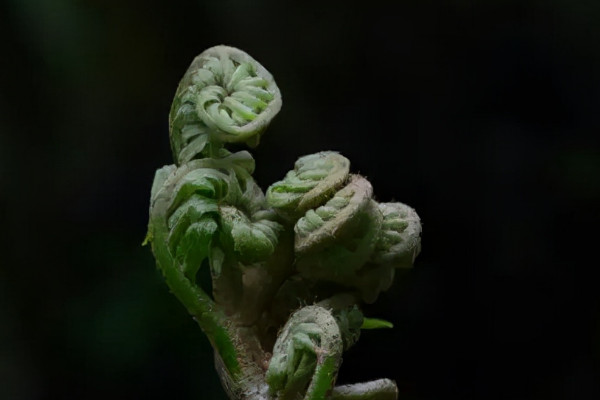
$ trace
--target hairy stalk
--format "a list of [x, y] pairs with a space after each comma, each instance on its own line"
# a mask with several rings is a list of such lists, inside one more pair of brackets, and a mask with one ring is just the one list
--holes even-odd
[[[168, 286], [195, 319], [215, 350], [215, 364], [225, 391], [231, 399], [263, 400], [330, 399], [390, 400], [398, 397], [394, 381], [384, 379], [358, 384], [334, 386], [344, 351], [358, 341], [361, 329], [392, 327], [389, 322], [363, 317], [359, 307], [361, 302], [372, 303], [393, 281], [395, 269], [411, 267], [420, 250], [420, 219], [413, 209], [401, 203], [377, 203], [373, 198], [373, 188], [366, 178], [350, 173], [350, 161], [336, 152], [322, 152], [301, 157], [283, 179], [267, 188], [266, 196], [253, 179], [254, 159], [246, 150], [232, 153], [225, 147], [230, 143], [243, 143], [253, 147], [281, 107], [281, 95], [271, 74], [255, 60], [240, 49], [216, 45], [195, 58], [179, 84], [169, 115], [170, 139], [175, 164], [158, 169], [152, 188], [147, 239]], [[212, 280], [212, 291], [201, 287], [201, 269], [208, 269]]]

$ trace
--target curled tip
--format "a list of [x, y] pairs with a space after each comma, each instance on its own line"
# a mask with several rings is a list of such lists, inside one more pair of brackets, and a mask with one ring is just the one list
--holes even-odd
[[382, 264], [392, 264], [397, 268], [407, 268], [411, 267], [421, 248], [420, 244], [421, 240], [420, 236], [422, 230], [419, 216], [414, 209], [402, 203], [380, 203], [379, 208], [383, 216], [382, 228], [379, 235], [372, 259], [375, 263]]
[[297, 268], [302, 275], [311, 279], [330, 281], [349, 286], [356, 286], [354, 279], [356, 273], [370, 258], [381, 227], [382, 217], [375, 201], [371, 199], [372, 187], [366, 179], [355, 174], [346, 186], [339, 191], [324, 205], [314, 210], [310, 210], [295, 224], [295, 252], [297, 257], [296, 264]]
[[251, 219], [243, 211], [231, 206], [221, 206], [221, 220], [224, 233], [228, 236], [234, 250], [240, 261], [247, 263], [262, 261], [266, 260], [274, 251], [278, 243], [278, 238], [282, 228], [277, 222], [269, 218], [273, 217], [267, 213], [257, 213], [258, 218]]
[[353, 175], [349, 183], [335, 194], [328, 202], [314, 210], [308, 210], [304, 216], [298, 220], [295, 226], [295, 252], [301, 254], [320, 250], [354, 233], [358, 217], [364, 214], [367, 207], [370, 203], [373, 190], [369, 181], [358, 175]]
[[272, 75], [259, 63], [248, 54], [236, 48], [225, 46], [216, 46], [206, 50], [194, 59], [181, 81], [177, 90], [171, 109], [169, 117], [171, 144], [176, 163], [184, 163], [208, 151], [218, 149], [224, 142], [241, 142], [253, 146], [257, 145], [260, 136], [280, 109], [282, 104], [281, 95]]
[[301, 308], [292, 314], [279, 334], [273, 349], [273, 353], [266, 375], [266, 380], [273, 395], [280, 399], [324, 399], [333, 386], [341, 360], [343, 349], [342, 333], [335, 318], [330, 311], [320, 306], [315, 305]]
[[301, 157], [296, 162], [293, 170], [288, 172], [284, 179], [275, 183], [268, 188], [266, 196], [269, 205], [288, 218], [294, 220], [303, 215], [307, 210], [317, 207], [323, 203], [343, 185], [348, 178], [350, 163], [348, 159], [336, 152], [326, 151]]

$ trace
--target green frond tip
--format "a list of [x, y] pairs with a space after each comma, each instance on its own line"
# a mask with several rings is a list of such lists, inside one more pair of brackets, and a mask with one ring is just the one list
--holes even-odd
[[220, 208], [221, 214], [221, 223], [222, 235], [224, 239], [231, 243], [234, 251], [239, 260], [245, 263], [251, 263], [266, 260], [275, 250], [278, 243], [278, 238], [283, 228], [280, 224], [275, 221], [268, 219], [270, 216], [264, 213], [257, 213], [259, 217], [263, 216], [266, 218], [252, 220], [240, 210], [234, 207], [228, 206], [223, 206]]
[[[353, 175], [347, 185], [336, 193], [329, 201], [314, 210], [308, 210], [304, 216], [298, 220], [294, 228], [295, 234], [295, 253], [304, 254], [314, 252], [325, 248], [340, 240], [355, 233], [359, 221], [363, 215], [367, 213], [366, 209], [370, 206], [373, 189], [369, 181], [358, 175]], [[378, 209], [373, 212], [379, 214]]]
[[342, 335], [336, 320], [329, 310], [319, 306], [307, 306], [298, 310], [291, 315], [278, 337], [273, 349], [273, 353], [265, 378], [270, 390], [271, 394], [280, 399], [298, 399], [303, 398], [309, 400], [324, 399], [327, 392], [332, 389], [341, 360], [343, 349]]
[[295, 239], [294, 249], [297, 259], [296, 266], [302, 276], [310, 279], [323, 280], [338, 283], [345, 286], [352, 286], [357, 283], [354, 278], [359, 269], [370, 259], [381, 225], [382, 217], [375, 202], [371, 199], [372, 189], [370, 184], [365, 178], [355, 175], [345, 187], [336, 193], [332, 199], [322, 206], [314, 210], [310, 210], [295, 224]]
[[389, 328], [393, 328], [393, 324], [391, 322], [380, 319], [372, 318], [367, 318], [365, 317], [362, 324], [361, 329], [365, 330], [374, 329]]
[[153, 235], [151, 231], [148, 231], [144, 239], [144, 240], [141, 245], [144, 246], [145, 246], [152, 242], [153, 238]]
[[394, 202], [396, 203], [383, 203], [379, 204], [379, 209], [383, 217], [383, 222], [381, 231], [372, 257], [372, 261], [378, 264], [388, 264], [392, 265], [396, 268], [411, 268], [421, 248], [421, 233], [422, 229], [419, 216], [414, 209], [402, 203]]
[[[156, 170], [150, 194], [150, 218], [143, 246], [150, 244], [157, 263], [169, 288], [199, 324], [215, 351], [216, 370], [230, 399], [328, 400], [397, 400], [398, 391], [394, 382], [388, 379], [334, 387], [343, 353], [358, 341], [363, 329], [394, 328], [391, 322], [375, 318], [364, 318], [359, 303], [373, 303], [380, 293], [391, 287], [397, 268], [410, 268], [420, 251], [421, 223], [415, 210], [401, 203], [378, 203], [373, 197], [373, 188], [366, 178], [350, 173], [350, 161], [335, 151], [324, 151], [300, 157], [283, 179], [271, 185], [265, 193], [254, 180], [255, 160], [248, 151], [234, 151], [225, 147], [233, 143], [254, 147], [282, 105], [281, 94], [271, 74], [258, 62], [241, 50], [226, 46], [216, 46], [208, 49], [195, 58], [179, 83], [169, 114], [169, 135], [175, 163]], [[202, 288], [209, 277], [212, 295]], [[199, 274], [201, 268], [208, 271], [209, 275]]]
[[266, 195], [267, 203], [283, 216], [290, 220], [295, 221], [307, 211], [323, 204], [339, 189], [345, 184], [349, 175], [350, 161], [338, 153], [330, 151], [326, 151], [304, 156], [298, 159], [295, 164], [294, 169], [288, 172], [283, 180], [275, 183], [268, 188]]
[[244, 143], [252, 147], [258, 145], [260, 136], [281, 108], [281, 95], [272, 75], [259, 63], [245, 52], [236, 48], [225, 46], [216, 46], [208, 49], [195, 58], [180, 82], [173, 101], [169, 117], [171, 146], [176, 163], [180, 165], [198, 157], [217, 157], [224, 143]]

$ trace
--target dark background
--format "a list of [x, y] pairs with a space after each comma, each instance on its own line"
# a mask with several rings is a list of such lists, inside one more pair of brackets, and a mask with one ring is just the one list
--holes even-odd
[[346, 354], [339, 380], [343, 383], [385, 377], [396, 379], [403, 399], [600, 399], [600, 305], [597, 272], [600, 189], [600, 1], [369, 1], [357, 6], [349, 2], [221, 1], [9, 0], [0, 14], [0, 225], [0, 399], [223, 399], [207, 341], [164, 284], [148, 248], [140, 247], [145, 234], [150, 187], [155, 169], [171, 162], [166, 116], [177, 84], [193, 57], [209, 46], [226, 43], [246, 50], [274, 74], [285, 99], [283, 109], [255, 151], [257, 180], [264, 188], [282, 177], [298, 156], [326, 149], [341, 151], [373, 183], [378, 200], [400, 200], [415, 207], [423, 220], [423, 250], [412, 273], [366, 311], [394, 322], [394, 330], [365, 332], [358, 345]]

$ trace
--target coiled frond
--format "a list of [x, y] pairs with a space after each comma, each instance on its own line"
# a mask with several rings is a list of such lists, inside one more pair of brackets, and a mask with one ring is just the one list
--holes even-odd
[[167, 237], [166, 245], [176, 267], [180, 269], [188, 279], [195, 281], [195, 275], [204, 259], [208, 257], [213, 238], [218, 226], [218, 204], [227, 195], [230, 184], [234, 181], [230, 175], [214, 169], [206, 168], [201, 165], [186, 165], [186, 168], [175, 169], [166, 178], [161, 187], [157, 192], [151, 208], [151, 216], [156, 217], [151, 220], [152, 227], [164, 229]]
[[301, 399], [310, 400], [323, 400], [332, 388], [341, 360], [343, 349], [342, 334], [336, 320], [330, 311], [317, 305], [304, 307], [292, 314], [280, 333], [273, 349], [273, 354], [266, 375], [266, 380], [269, 385], [271, 393], [281, 400]]
[[258, 144], [260, 136], [281, 108], [281, 94], [271, 74], [260, 64], [246, 53], [236, 48], [225, 46], [217, 46], [208, 49], [194, 59], [178, 86], [169, 116], [171, 145], [176, 163], [182, 164], [198, 156], [216, 156], [222, 144], [228, 142], [243, 142], [253, 146]]
[[[264, 203], [264, 195], [247, 171], [254, 166], [245, 155], [236, 153], [222, 159], [208, 159], [194, 160], [177, 169], [170, 169], [170, 174], [164, 178], [156, 192], [152, 203], [151, 214], [155, 214], [154, 209], [158, 200], [162, 198], [161, 207], [165, 208], [163, 216], [167, 235], [168, 250], [174, 261], [191, 281], [206, 258], [211, 258], [211, 266], [213, 273], [218, 275], [223, 260], [215, 254], [226, 253], [237, 254], [242, 262], [252, 262], [265, 259], [272, 254], [278, 241], [278, 235], [282, 228], [274, 219], [274, 213], [262, 210]], [[222, 247], [228, 245], [232, 248], [215, 250], [215, 246]]]
[[379, 204], [379, 209], [384, 217], [381, 232], [378, 238], [372, 260], [377, 263], [384, 264], [392, 264], [397, 268], [405, 268], [412, 267], [413, 263], [421, 248], [421, 241], [420, 236], [422, 230], [419, 217], [414, 209], [402, 203], [383, 203]]
[[281, 225], [274, 220], [274, 214], [267, 212], [257, 213], [251, 217], [234, 207], [226, 206], [221, 208], [221, 214], [223, 225], [223, 232], [227, 234], [231, 239], [233, 249], [239, 260], [243, 263], [250, 263], [265, 260], [273, 253], [278, 242], [278, 235], [283, 229]]
[[382, 221], [382, 217], [375, 202], [371, 199], [372, 193], [372, 187], [366, 179], [355, 174], [346, 186], [335, 194], [326, 204], [314, 210], [307, 211], [304, 217], [300, 218], [295, 226], [295, 250], [297, 257], [297, 268], [305, 276], [315, 279], [321, 279], [346, 284], [348, 278], [370, 258]]
[[[243, 151], [232, 153], [224, 146], [229, 143], [258, 144], [262, 133], [281, 108], [281, 95], [271, 74], [247, 53], [233, 47], [217, 46], [205, 51], [193, 60], [178, 86], [169, 115], [169, 133], [175, 164], [157, 170], [152, 188], [148, 232], [145, 243], [151, 243], [154, 255], [169, 287], [198, 323], [214, 347], [217, 372], [229, 397], [236, 400], [397, 399], [395, 382], [382, 380], [333, 388], [343, 353], [358, 340], [361, 330], [392, 325], [384, 321], [363, 317], [358, 307], [359, 301], [373, 302], [381, 292], [389, 288], [397, 268], [409, 267], [420, 250], [420, 220], [412, 208], [400, 203], [379, 204], [372, 198], [373, 190], [367, 179], [349, 173], [350, 161], [336, 152], [327, 151], [301, 157], [282, 180], [270, 186], [265, 195], [253, 178], [255, 163], [250, 153]], [[198, 272], [210, 271], [211, 293], [204, 289], [205, 277]]]
[[[235, 181], [235, 174], [230, 170], [221, 171], [209, 168], [199, 160], [178, 168], [174, 166], [163, 167], [157, 171], [152, 189], [149, 226], [146, 241], [152, 244], [152, 250], [169, 286], [173, 292], [195, 318], [210, 339], [230, 374], [235, 374], [239, 371], [238, 352], [231, 339], [231, 333], [225, 324], [226, 316], [203, 289], [196, 284], [196, 274], [206, 258], [213, 258], [220, 248], [213, 246], [219, 226], [218, 203], [228, 196], [230, 183]], [[211, 266], [216, 263], [210, 262]]]
[[294, 220], [304, 214], [307, 210], [317, 207], [324, 202], [344, 184], [348, 177], [350, 164], [349, 160], [338, 153], [329, 151], [303, 156], [297, 160], [293, 170], [289, 171], [284, 179], [270, 186], [267, 191], [267, 201], [269, 205], [288, 218]]

